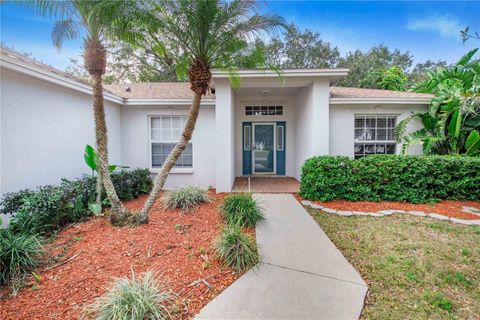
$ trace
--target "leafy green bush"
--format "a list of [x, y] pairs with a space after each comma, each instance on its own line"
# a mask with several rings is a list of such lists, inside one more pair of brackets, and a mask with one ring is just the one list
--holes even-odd
[[248, 193], [241, 194], [233, 194], [226, 196], [221, 205], [220, 208], [223, 214], [225, 220], [228, 225], [243, 227], [255, 227], [256, 222], [264, 219], [263, 212], [261, 206], [258, 201], [253, 198], [252, 194]]
[[7, 230], [1, 230], [0, 235], [0, 284], [13, 284], [13, 285], [27, 273], [39, 264], [40, 258], [44, 251], [39, 238], [34, 235], [18, 234], [14, 234]]
[[215, 240], [214, 247], [220, 259], [228, 266], [233, 268], [236, 272], [240, 272], [249, 269], [259, 262], [259, 257], [255, 240], [247, 234], [243, 232], [241, 228], [236, 226], [229, 226], [224, 228], [222, 234]]
[[97, 320], [123, 320], [166, 319], [171, 318], [170, 309], [174, 296], [170, 291], [166, 290], [164, 285], [156, 279], [151, 272], [147, 272], [138, 278], [133, 274], [131, 279], [127, 278], [118, 278], [114, 280], [113, 287], [106, 293], [102, 296], [98, 298], [87, 312], [95, 315]]
[[162, 198], [162, 202], [165, 208], [170, 209], [180, 209], [184, 212], [187, 212], [191, 210], [197, 208], [195, 207], [201, 203], [205, 203], [210, 201], [206, 191], [198, 187], [194, 186], [186, 186], [175, 190], [167, 191]]
[[480, 158], [476, 157], [384, 155], [374, 155], [352, 161], [349, 157], [336, 156], [321, 156], [308, 159], [302, 167], [300, 193], [303, 197], [313, 200], [327, 201], [335, 199], [342, 199], [354, 201], [405, 201], [413, 203], [425, 203], [440, 200], [480, 200]]
[[[96, 177], [85, 176], [79, 179], [73, 180], [63, 179], [60, 185], [49, 185], [40, 187], [35, 190], [25, 190], [8, 194], [2, 199], [0, 213], [13, 215], [10, 224], [10, 230], [14, 233], [27, 233], [32, 234], [52, 232], [70, 223], [81, 220], [91, 215], [88, 205], [96, 198]], [[145, 169], [138, 169], [130, 171], [121, 171], [112, 173], [112, 179], [121, 200], [127, 200], [149, 191], [152, 184], [149, 171]]]

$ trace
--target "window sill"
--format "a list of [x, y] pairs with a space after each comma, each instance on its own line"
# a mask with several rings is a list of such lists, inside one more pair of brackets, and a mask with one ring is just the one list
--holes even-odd
[[[173, 168], [170, 172], [170, 173], [177, 174], [190, 174], [194, 173], [194, 169], [192, 168]], [[155, 173], [155, 174], [159, 173], [161, 169], [159, 168], [151, 168], [150, 171], [151, 173]]]

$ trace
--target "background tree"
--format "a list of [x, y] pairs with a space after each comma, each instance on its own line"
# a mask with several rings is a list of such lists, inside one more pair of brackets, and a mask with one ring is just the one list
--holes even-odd
[[193, 98], [185, 126], [180, 139], [168, 156], [155, 179], [151, 193], [141, 212], [131, 218], [137, 223], [144, 223], [148, 221], [148, 215], [161, 190], [169, 173], [191, 139], [200, 109], [201, 99], [209, 90], [212, 77], [211, 68], [219, 68], [233, 72], [241, 64], [251, 64], [250, 67], [266, 67], [261, 47], [252, 48], [247, 44], [260, 35], [273, 31], [285, 24], [282, 18], [275, 15], [259, 14], [257, 2], [235, 0], [227, 2], [216, 0], [201, 0], [191, 1], [183, 0], [181, 1], [110, 1], [106, 8], [113, 15], [108, 19], [123, 26], [123, 39], [138, 48], [148, 48], [157, 60], [175, 65], [177, 73], [180, 79], [188, 78], [191, 87]]
[[378, 73], [378, 77], [376, 81], [377, 84], [380, 89], [388, 90], [401, 91], [406, 91], [406, 86], [408, 79], [404, 71], [400, 68], [396, 66], [391, 67], [382, 69]]
[[380, 45], [372, 48], [367, 52], [363, 52], [359, 50], [349, 52], [346, 56], [341, 58], [337, 66], [339, 67], [349, 68], [349, 74], [343, 79], [339, 81], [338, 86], [368, 88], [380, 88], [377, 82], [378, 74], [383, 70], [395, 66], [406, 72], [411, 66], [413, 61], [412, 56], [409, 52], [401, 52], [400, 50], [396, 49], [392, 51], [384, 45]]
[[428, 73], [437, 71], [437, 69], [442, 68], [448, 68], [447, 62], [442, 60], [435, 61], [427, 60], [424, 62], [417, 63], [411, 71], [408, 76], [409, 80], [409, 85], [411, 86], [416, 83], [422, 82], [428, 79]]
[[307, 29], [303, 31], [293, 24], [284, 32], [284, 41], [277, 37], [265, 45], [265, 51], [269, 62], [281, 68], [289, 69], [290, 68], [303, 68], [307, 69], [316, 68], [326, 68], [335, 67], [339, 61], [340, 57], [340, 53], [338, 48], [333, 46], [328, 42], [321, 39], [320, 34]]
[[[411, 144], [422, 143], [424, 154], [456, 154], [477, 155], [480, 150], [480, 61], [472, 58], [479, 49], [475, 49], [469, 52], [454, 65], [445, 69], [439, 69], [428, 74], [428, 79], [414, 86], [411, 90], [418, 92], [434, 94], [428, 113], [415, 113], [410, 117], [400, 122], [396, 129], [397, 141], [403, 143], [402, 153], [406, 151]], [[405, 135], [406, 125], [413, 119], [420, 119], [423, 125], [421, 129]]]
[[57, 49], [61, 48], [63, 41], [80, 37], [83, 37], [84, 49], [84, 67], [91, 78], [96, 141], [98, 156], [98, 171], [108, 197], [112, 206], [111, 222], [122, 221], [122, 216], [128, 215], [128, 211], [122, 204], [117, 195], [108, 170], [108, 142], [104, 106], [102, 77], [105, 72], [106, 66], [106, 50], [102, 42], [105, 34], [110, 31], [101, 23], [100, 18], [101, 12], [96, 11], [96, 6], [102, 2], [98, 0], [83, 1], [79, 0], [63, 1], [36, 0], [32, 2], [28, 1], [24, 2], [23, 4], [33, 8], [38, 14], [54, 16], [57, 20], [54, 25], [51, 36], [53, 44]]
[[474, 31], [470, 31], [470, 27], [466, 27], [464, 30], [460, 31], [460, 33], [462, 37], [463, 42], [465, 42], [470, 39], [480, 40], [480, 33]]

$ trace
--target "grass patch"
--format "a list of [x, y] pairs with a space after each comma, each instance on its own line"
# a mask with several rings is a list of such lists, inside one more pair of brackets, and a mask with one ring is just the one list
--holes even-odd
[[242, 193], [240, 194], [232, 194], [225, 197], [220, 207], [226, 223], [231, 226], [246, 227], [255, 227], [256, 222], [264, 219], [262, 207], [257, 200], [253, 198], [252, 194], [248, 193]]
[[222, 233], [216, 240], [214, 244], [215, 249], [220, 259], [228, 266], [233, 268], [238, 273], [246, 270], [252, 267], [259, 262], [259, 256], [255, 240], [250, 236], [242, 231], [241, 227], [233, 226], [226, 226]]
[[404, 215], [396, 215], [379, 219], [367, 217], [340, 217], [321, 213], [313, 209], [307, 209], [331, 239], [361, 274], [368, 284], [370, 293], [362, 315], [362, 319], [475, 319], [480, 313], [480, 252], [478, 245], [480, 241], [480, 228], [476, 226], [467, 226]]
[[44, 249], [38, 236], [23, 234], [14, 234], [7, 230], [1, 230], [0, 235], [0, 284], [6, 284], [11, 286], [14, 294], [20, 286], [21, 286], [26, 275], [40, 263], [41, 256], [44, 252]]
[[131, 279], [127, 278], [115, 278], [112, 288], [96, 300], [92, 306], [87, 310], [86, 315], [94, 315], [96, 320], [132, 319], [136, 320], [151, 319], [167, 319], [171, 318], [172, 306], [174, 295], [165, 288], [164, 284], [157, 280], [150, 270], [137, 278], [133, 273]]
[[167, 191], [162, 198], [162, 202], [165, 208], [170, 209], [179, 209], [183, 212], [188, 212], [196, 209], [198, 205], [202, 203], [207, 203], [211, 201], [207, 194], [207, 191], [195, 186], [187, 186], [175, 190]]

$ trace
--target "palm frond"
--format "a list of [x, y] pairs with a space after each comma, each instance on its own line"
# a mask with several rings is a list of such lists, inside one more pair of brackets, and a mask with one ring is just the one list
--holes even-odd
[[69, 40], [77, 38], [80, 36], [80, 32], [82, 25], [80, 22], [72, 20], [71, 18], [63, 20], [57, 20], [54, 25], [51, 35], [52, 42], [57, 49], [60, 50], [62, 46], [64, 40]]

